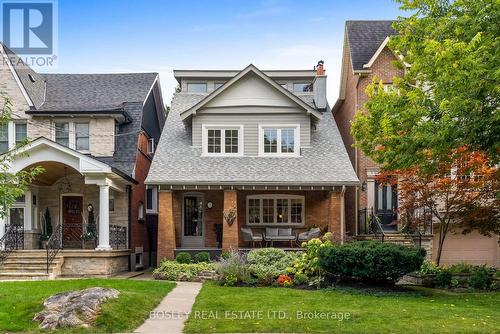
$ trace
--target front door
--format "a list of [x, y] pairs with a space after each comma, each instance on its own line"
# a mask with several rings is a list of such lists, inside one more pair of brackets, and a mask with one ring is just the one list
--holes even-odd
[[82, 244], [83, 224], [82, 210], [83, 198], [80, 196], [63, 196], [62, 204], [63, 212], [62, 211], [63, 219], [63, 223], [62, 227], [63, 231], [63, 246], [66, 248], [81, 248]]
[[375, 195], [376, 213], [379, 218], [380, 218], [382, 226], [385, 230], [397, 230], [396, 220], [397, 198], [397, 194], [396, 189], [389, 184], [380, 184], [376, 183], [376, 197]]
[[204, 246], [204, 233], [203, 210], [204, 205], [203, 202], [203, 197], [198, 195], [190, 195], [184, 197], [183, 206], [183, 225], [182, 248], [196, 248]]

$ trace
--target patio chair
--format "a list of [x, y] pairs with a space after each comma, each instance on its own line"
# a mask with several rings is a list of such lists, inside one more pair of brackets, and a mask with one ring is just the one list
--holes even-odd
[[262, 248], [262, 244], [263, 238], [261, 233], [257, 233], [253, 232], [251, 228], [246, 227], [242, 227], [241, 230], [243, 236], [243, 240], [247, 242], [251, 243], [252, 247], [256, 248], [255, 247], [256, 242], [260, 242]]
[[302, 242], [306, 242], [315, 238], [319, 238], [320, 236], [321, 231], [320, 228], [319, 228], [315, 227], [317, 228], [312, 228], [309, 230], [305, 232], [300, 233], [297, 238], [298, 243], [301, 244]]

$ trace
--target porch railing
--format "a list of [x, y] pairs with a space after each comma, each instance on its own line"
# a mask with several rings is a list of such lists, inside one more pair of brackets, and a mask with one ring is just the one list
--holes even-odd
[[422, 239], [424, 235], [433, 235], [433, 215], [431, 210], [424, 208], [420, 209], [417, 209], [410, 218], [406, 221], [404, 227], [403, 225], [402, 231], [405, 235], [412, 239], [415, 247], [422, 248]]
[[374, 213], [373, 208], [369, 210], [365, 209], [360, 210], [358, 214], [358, 234], [372, 234], [375, 238], [380, 240], [384, 243], [385, 237], [385, 233], [382, 227], [381, 221], [379, 217]]
[[46, 246], [46, 270], [47, 274], [49, 273], [49, 269], [51, 264], [58, 253], [63, 247], [63, 242], [62, 225], [58, 224], [56, 228], [53, 232], [51, 236], [48, 240]]
[[114, 249], [126, 249], [127, 247], [127, 228], [122, 226], [114, 225], [110, 225], [110, 246]]
[[0, 266], [6, 260], [12, 251], [17, 250], [24, 249], [24, 226], [20, 225], [10, 225], [5, 227], [6, 231], [4, 235], [0, 240]]

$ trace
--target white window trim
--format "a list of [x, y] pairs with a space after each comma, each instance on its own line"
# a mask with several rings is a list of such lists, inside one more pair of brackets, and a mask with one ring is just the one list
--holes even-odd
[[[280, 194], [265, 194], [261, 195], [250, 195], [246, 197], [246, 224], [249, 226], [273, 226], [277, 227], [282, 226], [293, 226], [300, 227], [305, 226], [305, 196], [300, 195]], [[288, 223], [278, 223], [276, 215], [277, 209], [277, 199], [288, 199]], [[263, 223], [263, 199], [273, 199], [274, 211], [273, 220], [274, 218], [274, 223]], [[302, 223], [291, 223], [291, 200], [296, 199], [301, 200], [302, 206], [302, 215], [301, 219]], [[259, 207], [260, 219], [261, 223], [249, 223], [249, 203], [250, 199], [259, 199]]]
[[154, 138], [150, 138], [148, 139], [147, 150], [147, 154], [151, 154], [150, 155], [154, 154], [155, 150], [155, 142]]
[[[52, 132], [51, 136], [53, 141], [56, 142], [56, 134], [55, 123], [68, 123], [69, 139], [69, 148], [84, 154], [87, 154], [91, 152], [91, 125], [89, 120], [72, 120], [63, 119], [59, 120], [53, 120], [51, 128], [52, 128]], [[89, 150], [76, 150], [76, 123], [89, 123]]]
[[[150, 185], [146, 186], [146, 201], [145, 199], [146, 214], [154, 214], [158, 213], [158, 188], [155, 186], [148, 186]], [[147, 204], [147, 191], [148, 189], [152, 189], [152, 209], [148, 209]]]
[[[258, 138], [259, 144], [259, 156], [264, 157], [300, 157], [300, 124], [259, 124]], [[281, 153], [281, 128], [294, 128], [294, 153]], [[278, 142], [277, 143], [277, 153], [268, 153], [264, 152], [264, 129], [276, 129]]]
[[[208, 92], [208, 82], [198, 82], [194, 81], [192, 82], [187, 82], [186, 85], [186, 92], [196, 94], [196, 93], [200, 94], [204, 94]], [[204, 92], [189, 91], [189, 85], [198, 85], [204, 84], [206, 88]]]
[[16, 124], [24, 124], [28, 125], [26, 120], [15, 120], [13, 121], [9, 121], [7, 124], [7, 134], [8, 150], [13, 150], [16, 146], [16, 130], [15, 128]]
[[[202, 124], [202, 156], [233, 157], [239, 157], [244, 155], [244, 129], [243, 125], [225, 124]], [[221, 130], [221, 153], [208, 153], [208, 130]], [[238, 153], [225, 153], [225, 130], [238, 130]]]

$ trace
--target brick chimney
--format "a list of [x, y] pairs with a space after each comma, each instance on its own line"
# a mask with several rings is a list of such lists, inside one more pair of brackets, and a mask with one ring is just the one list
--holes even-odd
[[326, 90], [326, 78], [324, 66], [324, 61], [320, 60], [314, 68], [316, 72], [315, 78], [313, 82], [314, 101], [316, 108], [323, 111], [326, 110], [327, 105]]

